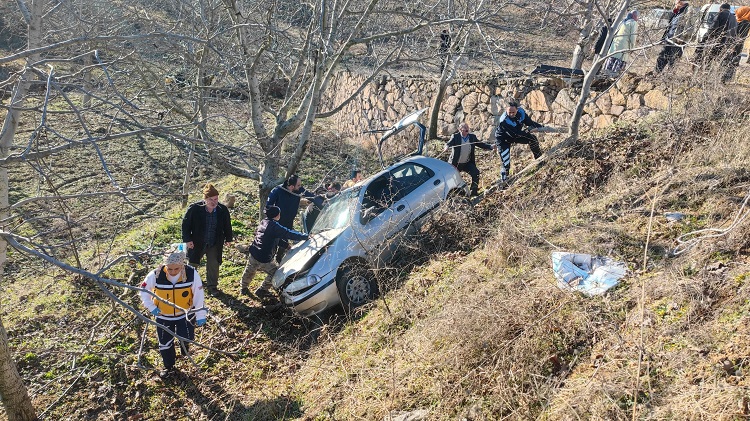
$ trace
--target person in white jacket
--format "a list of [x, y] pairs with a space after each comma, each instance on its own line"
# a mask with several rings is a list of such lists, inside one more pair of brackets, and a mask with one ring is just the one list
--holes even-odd
[[605, 64], [605, 74], [612, 76], [617, 76], [621, 73], [629, 59], [630, 51], [635, 48], [638, 24], [639, 14], [638, 10], [633, 10], [628, 14], [626, 18], [619, 26], [613, 38], [608, 51], [609, 56]]
[[[176, 358], [175, 337], [164, 328], [164, 326], [183, 338], [194, 340], [194, 326], [201, 326], [205, 324], [206, 318], [206, 311], [204, 307], [204, 291], [202, 281], [196, 269], [184, 263], [186, 257], [184, 252], [173, 252], [165, 257], [164, 263], [147, 275], [141, 285], [140, 297], [143, 304], [150, 313], [154, 315], [158, 324], [157, 333], [160, 353], [165, 367], [160, 373], [160, 377], [165, 378], [170, 377], [175, 371], [174, 367]], [[183, 352], [187, 352], [187, 343], [182, 342]]]

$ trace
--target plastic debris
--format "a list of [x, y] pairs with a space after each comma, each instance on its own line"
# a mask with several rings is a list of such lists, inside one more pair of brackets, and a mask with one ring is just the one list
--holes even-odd
[[174, 252], [183, 252], [187, 253], [188, 248], [187, 243], [174, 243], [170, 245], [170, 250]]
[[619, 280], [626, 274], [627, 268], [625, 264], [606, 257], [587, 254], [563, 252], [553, 252], [551, 255], [554, 274], [561, 289], [569, 291], [577, 291], [589, 296], [600, 295], [618, 284]]
[[678, 212], [668, 212], [664, 214], [664, 215], [667, 220], [671, 222], [676, 222], [681, 220], [686, 216], [682, 213]]

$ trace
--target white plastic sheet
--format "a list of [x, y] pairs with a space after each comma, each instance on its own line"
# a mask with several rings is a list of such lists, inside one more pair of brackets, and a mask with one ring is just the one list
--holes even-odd
[[571, 291], [577, 291], [589, 296], [600, 295], [616, 285], [626, 273], [627, 269], [625, 264], [606, 257], [578, 253], [560, 252], [553, 252], [551, 255], [554, 274], [561, 289]]

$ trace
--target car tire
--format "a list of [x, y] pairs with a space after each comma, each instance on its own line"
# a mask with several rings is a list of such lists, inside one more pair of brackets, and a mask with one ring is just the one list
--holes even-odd
[[366, 266], [359, 266], [349, 265], [340, 270], [336, 280], [337, 287], [344, 310], [349, 311], [361, 306], [378, 297], [379, 289], [372, 270]]

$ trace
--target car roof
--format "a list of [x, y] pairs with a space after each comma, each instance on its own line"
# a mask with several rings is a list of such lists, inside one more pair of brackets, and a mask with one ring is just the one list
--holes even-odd
[[[360, 187], [372, 180], [406, 163], [413, 162], [423, 165], [433, 170], [440, 171], [447, 168], [448, 163], [436, 158], [419, 155], [413, 155], [400, 160], [394, 163], [382, 170], [368, 177], [364, 178], [354, 185], [344, 190], [348, 190], [352, 188]], [[443, 166], [443, 168], [439, 167]]]
[[407, 157], [394, 163], [382, 170], [366, 178], [364, 178], [352, 187], [359, 186], [386, 173], [406, 163], [413, 162], [426, 166], [433, 170], [439, 170], [442, 168], [435, 168], [444, 165], [450, 165], [445, 162], [436, 158], [419, 155], [415, 155], [413, 156]]
[[[707, 4], [701, 7], [701, 11], [704, 12], [707, 10], [711, 11], [709, 12], [719, 11], [721, 4], [715, 3], [713, 4]], [[740, 6], [734, 5], [730, 5], [730, 12], [734, 14], [735, 10]]]

